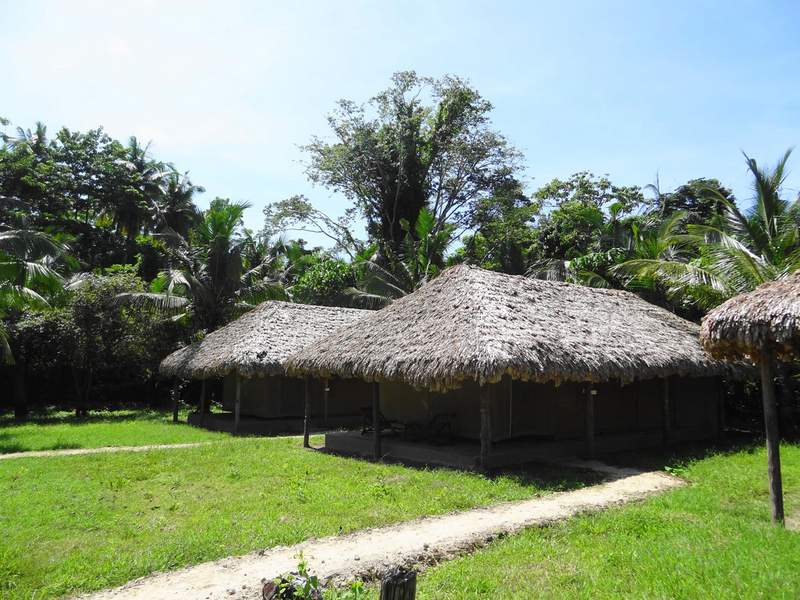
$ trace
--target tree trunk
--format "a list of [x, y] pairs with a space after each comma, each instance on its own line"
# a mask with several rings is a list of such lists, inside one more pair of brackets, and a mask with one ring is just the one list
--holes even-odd
[[763, 404], [766, 438], [770, 496], [772, 517], [772, 522], [784, 525], [784, 512], [782, 490], [779, 443], [778, 417], [775, 396], [773, 354], [765, 350], [760, 363]]
[[14, 412], [16, 421], [23, 421], [27, 419], [28, 413], [27, 391], [26, 380], [26, 367], [24, 363], [19, 361], [14, 369], [14, 387], [13, 391], [14, 397]]
[[88, 416], [88, 405], [91, 394], [93, 375], [93, 368], [87, 368], [82, 388], [78, 384], [77, 395], [77, 401], [75, 414], [76, 418], [83, 418]]

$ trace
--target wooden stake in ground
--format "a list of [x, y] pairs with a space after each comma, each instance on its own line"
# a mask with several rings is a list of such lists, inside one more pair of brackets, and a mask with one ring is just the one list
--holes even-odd
[[407, 571], [401, 568], [392, 571], [382, 579], [380, 589], [380, 600], [414, 600], [416, 596], [416, 573], [412, 571]]
[[775, 523], [784, 524], [784, 513], [779, 443], [778, 414], [775, 397], [774, 374], [774, 365], [772, 353], [765, 350], [762, 354], [760, 365], [763, 405], [766, 438], [769, 484], [772, 519]]

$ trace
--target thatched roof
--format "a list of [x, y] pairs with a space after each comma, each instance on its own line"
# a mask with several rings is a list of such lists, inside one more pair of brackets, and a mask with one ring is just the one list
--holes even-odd
[[236, 320], [206, 336], [202, 341], [186, 347], [171, 354], [161, 362], [160, 371], [163, 376], [202, 379], [237, 373], [244, 377], [253, 377], [284, 374], [284, 362], [287, 357], [323, 337], [362, 318], [369, 311], [334, 307], [308, 305], [271, 301], [259, 305]]
[[800, 270], [785, 278], [763, 284], [752, 291], [732, 298], [710, 312], [703, 320], [701, 331], [701, 340], [705, 348], [716, 357], [727, 359], [741, 359], [745, 356], [758, 361], [762, 349], [766, 347], [785, 360], [800, 356]]
[[289, 372], [328, 376], [354, 377], [372, 381], [403, 381], [421, 389], [441, 390], [459, 387], [463, 381], [498, 382], [506, 373], [517, 379], [541, 381], [603, 381], [611, 379], [631, 380], [680, 374], [691, 375], [715, 375], [726, 371], [726, 367], [705, 354], [698, 340], [698, 326], [629, 293], [506, 275], [464, 265], [449, 269], [422, 288], [375, 313], [292, 356], [286, 364]]

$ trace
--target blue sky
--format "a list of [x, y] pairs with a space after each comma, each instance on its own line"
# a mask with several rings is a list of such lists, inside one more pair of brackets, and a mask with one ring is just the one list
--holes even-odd
[[[435, 77], [449, 72], [469, 79], [494, 105], [494, 125], [525, 153], [527, 189], [583, 169], [609, 174], [615, 183], [646, 185], [659, 176], [663, 190], [695, 177], [717, 177], [745, 201], [751, 194], [741, 150], [769, 164], [800, 141], [800, 35], [800, 2], [415, 2], [180, 2], [176, 1], [52, 2], [0, 0], [0, 85], [2, 89], [1, 115], [27, 127], [42, 119], [52, 131], [62, 125], [83, 130], [101, 125], [116, 138], [134, 135], [151, 142], [155, 155], [191, 172], [193, 179], [208, 190], [198, 201], [203, 206], [216, 195], [251, 201], [247, 226], [259, 229], [264, 204], [302, 192], [329, 214], [342, 213], [346, 201], [306, 182], [299, 145], [328, 133], [325, 117], [339, 97], [363, 101], [386, 86], [393, 71], [411, 69]], [[787, 194], [795, 195], [800, 187], [800, 149], [787, 182]]]

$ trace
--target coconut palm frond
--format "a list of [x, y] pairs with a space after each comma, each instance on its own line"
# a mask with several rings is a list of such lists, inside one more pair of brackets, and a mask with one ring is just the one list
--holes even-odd
[[189, 300], [184, 297], [162, 293], [144, 292], [127, 292], [116, 295], [116, 298], [119, 304], [132, 306], [139, 308], [151, 308], [161, 312], [173, 315], [188, 306]]
[[8, 366], [14, 365], [15, 363], [12, 351], [10, 345], [10, 338], [8, 330], [4, 322], [0, 318], [0, 364]]

